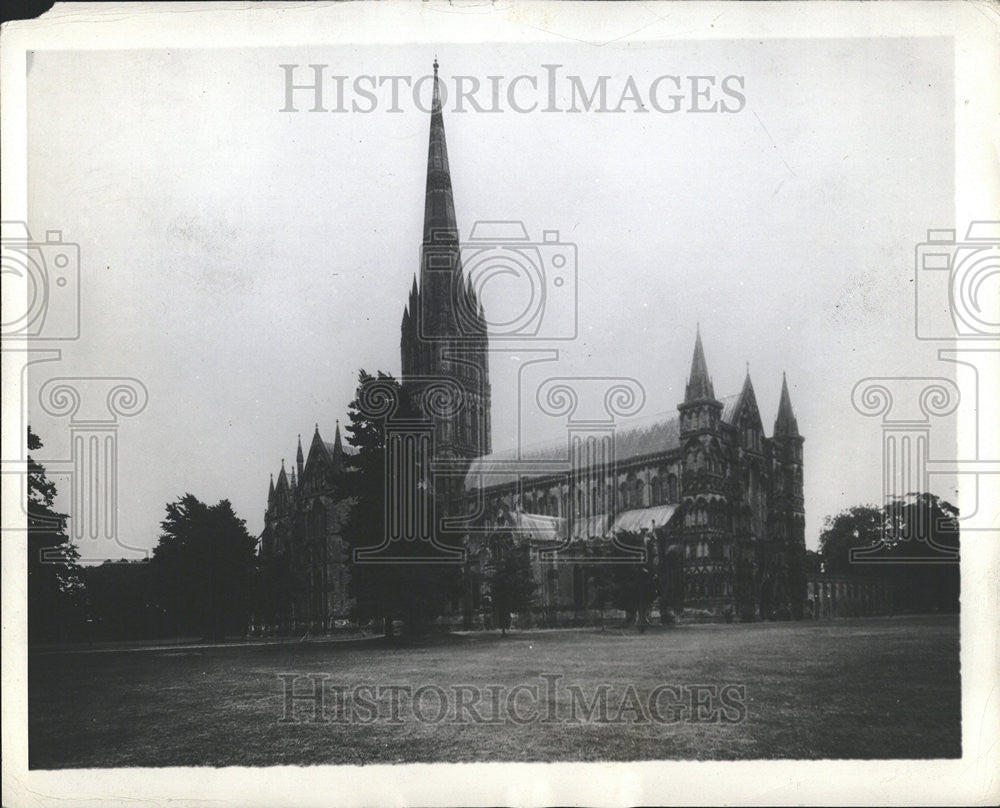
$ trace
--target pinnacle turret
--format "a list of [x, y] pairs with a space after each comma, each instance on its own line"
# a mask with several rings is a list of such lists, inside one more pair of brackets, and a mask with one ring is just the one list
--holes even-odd
[[701, 400], [715, 400], [713, 385], [708, 371], [700, 334], [700, 325], [696, 331], [696, 338], [690, 374], [686, 387], [685, 402], [689, 402]]
[[342, 470], [343, 456], [343, 448], [339, 423], [339, 419], [336, 421], [333, 454], [334, 473], [338, 473]]
[[778, 412], [774, 426], [774, 437], [792, 437], [796, 438], [800, 437], [796, 419], [794, 415], [787, 384], [787, 380], [783, 372], [783, 377], [781, 394]]

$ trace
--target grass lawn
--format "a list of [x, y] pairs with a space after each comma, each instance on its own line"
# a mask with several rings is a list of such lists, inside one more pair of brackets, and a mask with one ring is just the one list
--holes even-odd
[[[209, 765], [349, 764], [406, 762], [798, 758], [925, 758], [961, 756], [959, 638], [957, 616], [848, 619], [816, 622], [656, 627], [641, 635], [634, 630], [575, 630], [453, 635], [410, 646], [390, 645], [381, 640], [32, 654], [29, 664], [29, 755], [31, 768]], [[311, 722], [311, 704], [296, 703], [286, 722], [283, 674], [328, 675], [327, 686], [436, 685], [445, 689], [450, 712], [440, 723], [416, 720], [404, 695], [396, 724], [386, 706], [379, 717], [355, 705], [353, 722], [338, 723], [336, 690], [329, 690], [320, 722]], [[692, 685], [744, 685], [746, 691], [729, 691], [746, 709], [714, 711], [732, 720], [693, 720], [694, 706], [676, 720], [640, 720], [648, 711], [621, 711], [619, 724], [575, 713], [568, 686], [577, 685], [589, 703], [604, 683], [608, 684], [612, 720], [631, 684], [643, 705], [660, 684], [675, 685], [686, 695]], [[475, 710], [488, 719], [509, 714], [487, 708], [491, 691], [505, 698], [517, 684], [539, 686], [538, 701], [521, 691], [514, 717], [556, 717], [555, 722], [479, 723], [468, 710], [456, 722], [455, 684], [469, 685], [485, 699]], [[553, 703], [547, 701], [542, 673], [561, 675]], [[426, 717], [438, 713], [436, 690], [420, 701]], [[313, 687], [304, 677], [295, 684], [297, 694]], [[672, 691], [667, 691], [659, 712], [666, 715]], [[699, 715], [711, 719], [711, 707]]]

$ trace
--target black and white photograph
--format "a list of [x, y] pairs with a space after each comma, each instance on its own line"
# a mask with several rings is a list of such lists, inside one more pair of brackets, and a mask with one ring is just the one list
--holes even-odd
[[1000, 188], [998, 184], [1000, 15], [991, 3], [432, 3], [71, 3], [3, 28], [3, 805], [164, 804], [243, 805], [995, 804], [997, 796], [1000, 534]]

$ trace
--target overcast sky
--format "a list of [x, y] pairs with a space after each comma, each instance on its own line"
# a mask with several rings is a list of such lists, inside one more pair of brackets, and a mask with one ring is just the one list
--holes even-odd
[[[301, 64], [296, 80], [310, 80], [309, 64], [330, 64], [326, 75], [347, 75], [346, 104], [356, 75], [427, 75], [436, 51], [444, 78], [531, 75], [544, 87], [546, 64], [560, 64], [559, 76], [578, 75], [588, 88], [603, 74], [615, 103], [629, 74], [644, 96], [658, 75], [742, 76], [745, 104], [735, 113], [516, 112], [502, 99], [500, 114], [446, 108], [445, 120], [458, 220], [464, 234], [476, 220], [521, 219], [534, 240], [550, 229], [578, 247], [579, 338], [558, 344], [559, 361], [545, 365], [547, 374], [634, 376], [647, 392], [644, 414], [677, 410], [699, 321], [717, 396], [739, 392], [748, 363], [767, 432], [772, 430], [784, 370], [805, 445], [806, 542], [813, 548], [826, 514], [881, 498], [881, 437], [877, 422], [852, 410], [851, 387], [866, 375], [948, 375], [934, 345], [913, 340], [913, 254], [929, 227], [953, 227], [953, 137], [950, 46], [942, 39], [809, 40], [607, 45], [484, 46], [35, 53], [29, 71], [29, 222], [35, 234], [56, 228], [81, 246], [82, 335], [56, 364], [39, 366], [32, 390], [53, 375], [135, 376], [149, 388], [149, 406], [120, 427], [119, 529], [126, 545], [154, 547], [165, 503], [188, 491], [209, 502], [228, 497], [256, 535], [262, 528], [269, 474], [294, 463], [297, 433], [307, 442], [316, 422], [328, 441], [352, 397], [359, 368], [399, 373], [399, 323], [419, 254], [429, 118], [404, 87], [395, 113], [385, 84], [373, 112], [286, 113], [283, 64]], [[492, 356], [494, 448], [513, 444], [516, 351]], [[31, 423], [46, 443], [41, 459], [67, 455], [67, 423], [44, 416], [32, 403]], [[524, 441], [557, 435], [558, 422], [528, 417]], [[483, 291], [487, 312], [500, 310], [499, 287]], [[937, 427], [932, 440], [946, 458], [951, 434]], [[92, 550], [98, 557], [123, 555], [112, 547]], [[300, 109], [309, 109], [309, 92], [295, 95]]]

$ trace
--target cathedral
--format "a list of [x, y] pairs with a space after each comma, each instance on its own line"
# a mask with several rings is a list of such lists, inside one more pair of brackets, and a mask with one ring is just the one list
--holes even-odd
[[[480, 564], [484, 536], [503, 529], [528, 546], [536, 588], [534, 613], [522, 623], [557, 625], [586, 619], [595, 599], [579, 548], [631, 539], [644, 549], [640, 563], [655, 571], [659, 586], [654, 612], [739, 620], [801, 618], [806, 598], [802, 441], [785, 380], [770, 438], [765, 433], [749, 370], [737, 394], [717, 397], [698, 330], [684, 396], [675, 413], [617, 423], [613, 439], [595, 435], [573, 445], [566, 436], [515, 452], [492, 452], [488, 325], [483, 306], [463, 268], [435, 61], [420, 267], [412, 283], [401, 322], [401, 384], [430, 426], [434, 463], [448, 470], [432, 484], [450, 522], [465, 527], [467, 596], [456, 607], [456, 618], [467, 627], [483, 625], [482, 611], [488, 600]], [[333, 443], [324, 442], [317, 426], [306, 456], [299, 439], [295, 468], [289, 476], [283, 465], [270, 486], [260, 550], [263, 563], [278, 564], [286, 578], [268, 622], [292, 629], [328, 630], [350, 618], [349, 567], [340, 531], [351, 505], [342, 488], [350, 447], [343, 446], [338, 423]], [[442, 379], [451, 386], [450, 404], [439, 395]]]

